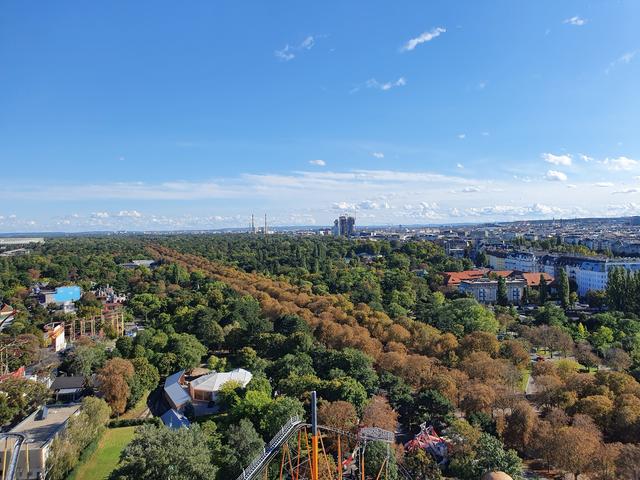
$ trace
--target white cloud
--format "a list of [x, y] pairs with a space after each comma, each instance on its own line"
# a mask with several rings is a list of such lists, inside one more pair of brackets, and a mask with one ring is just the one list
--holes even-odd
[[419, 45], [423, 43], [428, 42], [436, 38], [442, 34], [446, 32], [446, 29], [441, 27], [436, 27], [429, 31], [423, 33], [417, 37], [410, 39], [401, 49], [401, 51], [411, 51], [415, 49]]
[[478, 192], [481, 190], [480, 187], [474, 186], [468, 186], [470, 187], [465, 187], [460, 190], [459, 191], [459, 192], [464, 193], [473, 193]]
[[600, 188], [607, 188], [612, 187], [615, 185], [611, 182], [598, 182], [593, 185]]
[[543, 153], [542, 156], [545, 162], [556, 165], [569, 166], [572, 164], [572, 159], [570, 155], [557, 155], [550, 153]]
[[380, 159], [384, 158], [384, 156], [385, 156], [383, 152], [373, 152], [372, 155], [374, 157]]
[[577, 185], [573, 184], [567, 184], [566, 187], [570, 189], [574, 189], [577, 188]]
[[301, 43], [293, 46], [288, 44], [283, 48], [279, 50], [275, 50], [274, 54], [279, 60], [287, 62], [295, 58], [297, 54], [313, 48], [315, 44], [315, 38], [312, 36], [307, 36]]
[[459, 169], [464, 169], [464, 165], [460, 163], [457, 163], [456, 166]]
[[316, 160], [311, 160], [310, 159], [309, 164], [317, 166], [326, 166], [326, 162], [324, 160], [320, 159], [314, 159]]
[[138, 218], [142, 217], [142, 214], [135, 210], [123, 210], [118, 212], [117, 216], [119, 217], [123, 217]]
[[612, 194], [631, 194], [640, 192], [640, 189], [636, 188], [629, 188], [631, 189], [626, 189], [612, 192]]
[[573, 17], [566, 19], [563, 23], [572, 25], [577, 26], [582, 26], [586, 24], [587, 22], [585, 19], [579, 16], [573, 16]]
[[628, 171], [634, 169], [638, 165], [639, 161], [623, 156], [615, 158], [607, 158], [602, 162], [609, 170], [616, 171]]
[[485, 131], [486, 132], [482, 132], [482, 136], [486, 136], [485, 137], [490, 135], [490, 133]]
[[563, 182], [567, 180], [567, 175], [564, 173], [559, 171], [553, 170], [548, 170], [545, 178], [549, 181], [559, 181]]
[[[368, 88], [376, 89], [384, 91], [387, 91], [397, 87], [405, 86], [407, 82], [406, 81], [405, 77], [400, 77], [394, 81], [390, 81], [382, 83], [374, 78], [367, 80], [364, 85]], [[356, 91], [360, 88], [356, 86], [356, 89], [351, 91]]]
[[92, 213], [92, 217], [97, 218], [109, 218], [109, 216], [110, 216], [108, 212], [94, 212], [96, 213]]
[[585, 154], [580, 154], [580, 159], [585, 162], [590, 162], [594, 160], [594, 158]]
[[378, 202], [369, 200], [365, 200], [357, 204], [358, 209], [369, 210], [376, 210], [387, 209], [391, 208], [389, 204], [386, 202]]
[[461, 140], [466, 138], [466, 134], [465, 133], [461, 133], [457, 135], [458, 139], [462, 139]]
[[612, 69], [619, 65], [624, 65], [628, 64], [633, 60], [637, 53], [637, 49], [636, 51], [630, 51], [625, 53], [610, 63], [609, 66], [605, 70], [605, 74], [609, 74]]
[[338, 210], [354, 210], [355, 208], [355, 204], [346, 202], [337, 202], [332, 205], [332, 208]]

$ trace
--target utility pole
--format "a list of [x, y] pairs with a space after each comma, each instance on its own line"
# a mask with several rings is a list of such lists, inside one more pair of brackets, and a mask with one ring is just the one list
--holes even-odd
[[[318, 440], [319, 442], [317, 419], [317, 396], [316, 391], [311, 391], [311, 415], [312, 437], [311, 467], [311, 480], [319, 480], [318, 457]], [[339, 458], [339, 465], [341, 461]]]
[[266, 236], [268, 234], [267, 219], [267, 215], [265, 212], [264, 219], [264, 235]]
[[254, 214], [252, 214], [251, 217], [251, 233], [254, 234], [256, 233], [254, 218]]

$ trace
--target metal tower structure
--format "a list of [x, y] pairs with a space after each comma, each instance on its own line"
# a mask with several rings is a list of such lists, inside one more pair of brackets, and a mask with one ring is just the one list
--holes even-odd
[[[247, 466], [236, 480], [387, 480], [389, 476], [389, 460], [393, 454], [391, 447], [395, 439], [394, 433], [377, 428], [363, 428], [356, 432], [348, 432], [318, 424], [317, 420], [316, 395], [314, 390], [311, 400], [311, 423], [307, 424], [298, 417], [292, 417], [265, 447], [263, 453]], [[372, 466], [365, 465], [365, 454], [367, 446], [371, 442], [384, 442], [387, 446], [387, 456], [380, 465]], [[403, 469], [399, 468], [398, 473], [403, 480], [413, 480]]]

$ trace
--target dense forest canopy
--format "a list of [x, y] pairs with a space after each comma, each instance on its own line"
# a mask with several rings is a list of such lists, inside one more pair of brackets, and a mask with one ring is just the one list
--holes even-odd
[[[85, 294], [78, 303], [78, 316], [96, 307], [89, 290], [108, 285], [126, 296], [127, 318], [145, 327], [135, 338], [119, 337], [111, 349], [100, 341], [81, 342], [66, 356], [62, 369], [85, 376], [96, 372], [110, 388], [106, 397], [114, 414], [125, 411], [167, 374], [204, 365], [222, 371], [241, 366], [255, 375], [246, 389], [232, 384], [221, 393], [222, 413], [203, 422], [182, 440], [188, 445], [204, 437], [209, 449], [197, 453], [213, 458], [206, 474], [231, 479], [293, 413], [305, 414], [309, 407], [309, 391], [316, 390], [321, 400], [321, 421], [345, 430], [380, 424], [411, 437], [425, 421], [452, 438], [451, 458], [444, 474], [472, 480], [489, 470], [500, 469], [520, 479], [523, 459], [539, 459], [564, 471], [605, 475], [613, 463], [614, 478], [626, 478], [622, 452], [633, 449], [640, 435], [640, 329], [635, 302], [625, 301], [620, 292], [628, 292], [638, 283], [617, 276], [604, 300], [620, 308], [580, 318], [567, 318], [563, 290], [525, 317], [509, 306], [488, 307], [443, 287], [441, 272], [471, 268], [469, 259], [452, 259], [435, 243], [421, 241], [395, 242], [278, 235], [168, 235], [164, 236], [116, 236], [50, 239], [27, 256], [0, 258], [0, 299], [19, 310], [14, 323], [2, 333], [3, 342], [20, 338], [25, 343], [24, 356], [13, 361], [15, 366], [31, 362], [44, 325], [61, 314], [37, 303], [29, 294], [32, 284], [80, 284]], [[177, 440], [147, 426], [124, 456], [120, 478], [134, 477], [138, 452]], [[431, 457], [403, 453], [399, 447], [396, 459], [408, 468], [437, 477], [441, 474]], [[159, 259], [157, 268], [127, 268], [121, 264], [137, 259]], [[4, 419], [12, 419], [20, 412], [6, 396]], [[533, 380], [536, 390], [525, 397], [524, 388]], [[546, 353], [552, 357], [543, 363], [530, 360]]]

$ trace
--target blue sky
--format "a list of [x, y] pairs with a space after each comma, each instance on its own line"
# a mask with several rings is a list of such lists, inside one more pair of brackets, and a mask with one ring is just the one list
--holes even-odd
[[357, 211], [359, 224], [417, 224], [640, 213], [640, 4], [637, 0], [435, 1], [322, 1], [190, 1], [30, 2], [8, 0], [0, 11], [0, 231], [215, 228], [247, 225], [251, 214], [268, 214], [274, 225], [327, 225], [341, 212]]

